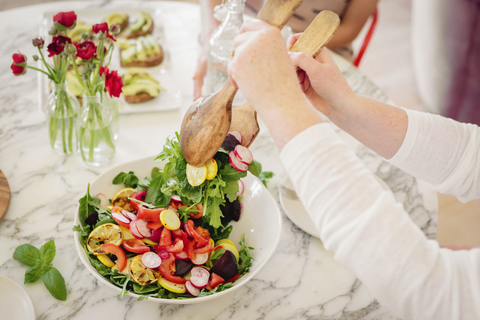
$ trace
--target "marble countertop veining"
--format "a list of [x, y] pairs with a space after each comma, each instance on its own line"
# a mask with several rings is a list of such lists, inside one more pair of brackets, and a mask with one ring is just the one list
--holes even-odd
[[[41, 281], [24, 286], [34, 301], [37, 318], [41, 320], [66, 319], [230, 319], [396, 319], [378, 303], [349, 270], [334, 261], [332, 253], [325, 250], [320, 240], [301, 231], [284, 215], [281, 241], [272, 258], [252, 280], [234, 292], [209, 302], [191, 305], [171, 305], [137, 300], [131, 297], [119, 298], [116, 292], [102, 285], [84, 268], [74, 248], [72, 225], [77, 202], [85, 193], [87, 184], [100, 173], [118, 164], [158, 153], [166, 137], [179, 130], [180, 122], [193, 97], [193, 84], [191, 80], [200, 50], [197, 39], [200, 28], [200, 11], [198, 5], [179, 2], [159, 1], [137, 2], [103, 1], [90, 2], [66, 1], [31, 6], [0, 12], [0, 60], [0, 167], [8, 180], [12, 195], [9, 211], [0, 225], [0, 273], [22, 284], [26, 268], [11, 257], [18, 244], [29, 243], [38, 247], [55, 238], [57, 253], [53, 264], [63, 275], [67, 284], [68, 299], [64, 302], [57, 301], [48, 293]], [[119, 138], [113, 163], [107, 167], [91, 169], [84, 166], [73, 156], [60, 158], [50, 149], [44, 115], [38, 111], [37, 73], [31, 70], [24, 76], [14, 77], [10, 71], [11, 55], [18, 50], [30, 58], [35, 52], [30, 40], [38, 35], [41, 17], [43, 12], [93, 9], [98, 7], [109, 9], [122, 8], [159, 8], [163, 11], [164, 26], [176, 81], [183, 95], [183, 104], [180, 109], [166, 112], [121, 115]], [[380, 157], [339, 130], [340, 135], [357, 150], [357, 154], [367, 166], [389, 185], [398, 201], [402, 202], [412, 218], [430, 239], [435, 237], [437, 222], [436, 193], [425, 183], [409, 176], [388, 164]], [[261, 133], [251, 148], [255, 156], [263, 165], [265, 170], [274, 171], [277, 175], [269, 184], [269, 189], [278, 201], [278, 184], [286, 175], [273, 142], [263, 124]], [[390, 103], [389, 98], [358, 70], [337, 56], [338, 65], [356, 92]]]

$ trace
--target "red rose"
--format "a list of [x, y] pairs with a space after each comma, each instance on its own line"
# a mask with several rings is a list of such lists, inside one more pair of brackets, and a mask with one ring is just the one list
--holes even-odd
[[[18, 53], [14, 53], [12, 57], [14, 62], [12, 63], [11, 68], [12, 71], [15, 76], [17, 76], [25, 74], [27, 72], [26, 63], [26, 56], [23, 55]], [[15, 65], [17, 64], [23, 64], [21, 65]]]
[[53, 57], [51, 56], [57, 55], [64, 51], [65, 45], [67, 44], [71, 44], [71, 40], [69, 37], [65, 37], [60, 35], [61, 36], [57, 36], [53, 37], [52, 43], [48, 44], [47, 50], [49, 53], [48, 57]]
[[74, 43], [75, 48], [76, 46], [77, 51], [75, 57], [79, 57], [83, 59], [87, 60], [95, 56], [95, 54], [97, 50], [97, 48], [93, 42], [89, 41], [83, 41], [85, 42], [78, 43]]
[[110, 97], [114, 96], [118, 98], [122, 92], [123, 84], [122, 78], [117, 73], [117, 71], [109, 71], [108, 67], [105, 67], [101, 66], [99, 70], [100, 75], [104, 74], [105, 84], [105, 86], [110, 96]]
[[96, 24], [92, 26], [92, 31], [95, 33], [103, 32], [106, 36], [114, 41], [116, 41], [116, 40], [109, 32], [108, 24], [105, 21], [104, 23], [98, 24]]
[[61, 12], [55, 15], [53, 18], [54, 23], [57, 30], [62, 31], [66, 29], [67, 28], [71, 28], [75, 27], [77, 17], [74, 11], [69, 11], [71, 12]]

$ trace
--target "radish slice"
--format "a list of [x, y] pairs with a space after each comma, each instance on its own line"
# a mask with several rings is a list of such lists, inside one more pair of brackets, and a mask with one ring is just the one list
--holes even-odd
[[240, 132], [238, 131], [233, 131], [231, 132], [228, 133], [232, 135], [240, 142], [238, 143], [242, 143], [242, 136]]
[[144, 220], [140, 219], [135, 221], [136, 222], [135, 226], [138, 231], [138, 233], [142, 235], [145, 238], [150, 238], [151, 236], [151, 232], [147, 225], [148, 222]]
[[248, 171], [248, 164], [245, 163], [238, 159], [238, 158], [235, 153], [235, 151], [231, 151], [229, 154], [229, 161], [230, 163], [237, 171], [244, 172]]
[[121, 213], [127, 218], [132, 221], [138, 220], [137, 216], [133, 213], [126, 210], [122, 210]]
[[187, 280], [185, 284], [185, 287], [188, 293], [195, 297], [197, 297], [200, 293], [200, 289], [194, 287], [190, 280]]
[[112, 212], [111, 214], [115, 221], [116, 219], [117, 223], [119, 221], [128, 225], [130, 222], [130, 220], [126, 217], [123, 215], [117, 212]]
[[202, 265], [206, 263], [209, 257], [209, 254], [207, 253], [204, 253], [200, 254], [196, 254], [196, 258], [193, 260], [192, 261], [193, 264], [198, 265]]
[[145, 237], [139, 233], [137, 228], [136, 225], [138, 220], [136, 221], [132, 221], [130, 224], [130, 231], [132, 235], [136, 238], [141, 240], [142, 239]]
[[141, 260], [142, 262], [145, 266], [146, 267], [150, 269], [158, 268], [161, 265], [162, 261], [162, 260], [159, 255], [153, 252], [147, 252], [143, 254]]
[[180, 196], [176, 195], [172, 195], [171, 198], [172, 201], [176, 203], [182, 203]]
[[237, 198], [242, 195], [243, 195], [244, 189], [244, 184], [242, 180], [237, 180], [239, 186], [239, 190], [236, 195], [237, 197]]
[[106, 195], [102, 193], [98, 193], [97, 196], [100, 200], [101, 200], [100, 205], [103, 209], [106, 209], [110, 204], [110, 203]]
[[241, 162], [245, 163], [246, 164], [251, 164], [253, 161], [253, 156], [251, 151], [247, 148], [241, 145], [237, 145], [234, 150], [235, 154]]
[[163, 259], [168, 259], [170, 257], [170, 253], [164, 250], [163, 250], [159, 252], [158, 253], [159, 257]]
[[195, 287], [200, 289], [205, 287], [207, 284], [210, 276], [210, 272], [204, 268], [202, 267], [195, 267], [191, 269], [191, 276], [189, 280], [192, 284]]
[[177, 253], [175, 254], [175, 258], [181, 260], [187, 260], [189, 259], [187, 253], [185, 251], [181, 251], [183, 252]]

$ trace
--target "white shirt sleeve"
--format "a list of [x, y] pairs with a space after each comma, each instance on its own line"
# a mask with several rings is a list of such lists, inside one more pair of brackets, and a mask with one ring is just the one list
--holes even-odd
[[408, 116], [408, 127], [405, 139], [397, 154], [387, 161], [411, 175], [431, 183], [433, 188], [442, 193], [454, 195], [460, 200], [465, 202], [480, 198], [480, 129], [477, 125], [460, 123], [442, 116], [404, 109]]
[[428, 240], [418, 227], [413, 223], [401, 204], [396, 202], [391, 192], [385, 191], [347, 145], [337, 137], [330, 125], [325, 123], [311, 127], [294, 137], [284, 148], [281, 153], [281, 159], [303, 204], [314, 222], [325, 248], [334, 252], [335, 259], [347, 267], [364, 283], [379, 302], [403, 319], [436, 319], [480, 319], [480, 249], [465, 251], [453, 251], [439, 248], [437, 241]]

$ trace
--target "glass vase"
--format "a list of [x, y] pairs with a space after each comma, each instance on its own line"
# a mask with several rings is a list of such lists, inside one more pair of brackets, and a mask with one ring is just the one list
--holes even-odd
[[113, 158], [115, 151], [115, 147], [112, 127], [113, 117], [110, 108], [106, 107], [102, 101], [101, 95], [98, 91], [93, 97], [85, 93], [82, 102], [82, 107], [79, 113], [77, 121], [77, 139], [78, 153], [82, 161], [89, 166], [104, 166], [109, 164]]
[[53, 150], [60, 155], [67, 155], [73, 153], [75, 149], [75, 125], [77, 114], [80, 108], [80, 104], [75, 96], [69, 92], [67, 82], [60, 84], [53, 84], [51, 93], [47, 99], [45, 108], [50, 144]]
[[118, 136], [119, 126], [119, 102], [118, 98], [114, 97], [110, 97], [110, 96], [107, 92], [103, 92], [102, 97], [102, 101], [105, 106], [110, 109], [110, 111], [112, 115], [112, 127], [114, 138], [114, 140], [117, 140]]

